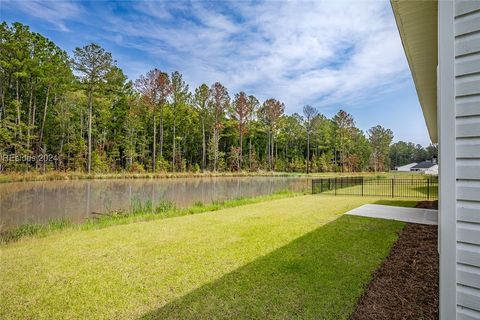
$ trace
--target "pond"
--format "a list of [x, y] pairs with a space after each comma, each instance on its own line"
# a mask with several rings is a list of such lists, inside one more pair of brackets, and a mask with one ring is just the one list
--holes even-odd
[[119, 210], [128, 210], [134, 202], [146, 202], [151, 201], [154, 205], [162, 201], [168, 201], [179, 207], [188, 207], [198, 202], [207, 203], [231, 199], [271, 194], [278, 191], [285, 190], [299, 192], [311, 187], [308, 178], [282, 177], [217, 177], [213, 178], [142, 179], [85, 180], [65, 181], [25, 182], [0, 184], [0, 225], [2, 230], [28, 223], [45, 223], [53, 219], [68, 218], [76, 222], [81, 222], [92, 216], [92, 212], [105, 212]]

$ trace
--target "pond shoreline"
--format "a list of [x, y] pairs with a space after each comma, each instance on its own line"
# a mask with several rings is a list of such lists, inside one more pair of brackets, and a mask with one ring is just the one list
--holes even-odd
[[417, 176], [423, 176], [422, 174], [411, 172], [397, 172], [393, 171], [389, 172], [320, 172], [307, 174], [303, 172], [286, 172], [266, 171], [246, 172], [248, 171], [236, 172], [162, 172], [154, 173], [150, 172], [140, 173], [123, 172], [117, 173], [93, 173], [89, 174], [84, 172], [70, 171], [52, 171], [44, 174], [39, 172], [32, 171], [30, 172], [7, 172], [0, 173], [0, 183], [37, 181], [78, 180], [96, 180], [119, 179], [164, 179], [187, 178], [233, 177], [326, 177], [353, 176], [383, 176], [387, 177], [416, 175]]
[[0, 183], [39, 181], [74, 180], [96, 180], [119, 179], [163, 179], [186, 178], [198, 178], [221, 177], [268, 177], [277, 176], [281, 177], [290, 176], [295, 176], [295, 173], [270, 172], [266, 171], [254, 172], [180, 172], [164, 172], [154, 173], [150, 172], [144, 173], [132, 173], [128, 172], [116, 173], [93, 173], [89, 174], [84, 172], [69, 171], [65, 172], [61, 171], [53, 171], [45, 173], [32, 172], [20, 173], [0, 173]]
[[293, 197], [306, 194], [301, 192], [280, 191], [272, 194], [252, 197], [246, 197], [210, 203], [208, 204], [198, 203], [186, 208], [179, 208], [168, 202], [165, 202], [153, 207], [146, 204], [141, 204], [136, 208], [129, 211], [121, 211], [106, 213], [98, 213], [97, 218], [89, 218], [84, 223], [78, 224], [67, 218], [56, 219], [52, 220], [46, 224], [27, 224], [14, 228], [3, 231], [0, 228], [0, 245], [5, 245], [26, 238], [46, 236], [54, 232], [71, 229], [72, 230], [88, 230], [105, 228], [111, 226], [151, 220], [163, 219], [218, 210], [227, 208], [231, 208], [249, 204], [253, 204], [261, 202]]
[[151, 203], [152, 207], [165, 202], [170, 202], [179, 208], [186, 208], [198, 203], [205, 204], [237, 198], [246, 198], [270, 194], [284, 190], [299, 192], [310, 189], [309, 179], [300, 177], [200, 177], [196, 178], [180, 177], [173, 179], [90, 179], [35, 181], [16, 182], [0, 184], [0, 223], [4, 230], [26, 224], [45, 224], [52, 220], [67, 217], [77, 224], [97, 213], [115, 212], [129, 210], [133, 205]]

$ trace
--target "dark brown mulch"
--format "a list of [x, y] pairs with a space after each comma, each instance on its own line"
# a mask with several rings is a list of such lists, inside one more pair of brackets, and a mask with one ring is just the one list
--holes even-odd
[[356, 309], [350, 319], [355, 320], [373, 319], [377, 320], [386, 319], [390, 320], [401, 319], [438, 319], [438, 271], [439, 259], [437, 251], [437, 226], [431, 226], [415, 224], [407, 224], [401, 233], [389, 256], [375, 273], [373, 279], [364, 294], [360, 299]]
[[416, 208], [433, 209], [438, 209], [438, 200], [434, 200], [436, 201], [419, 201], [415, 206]]

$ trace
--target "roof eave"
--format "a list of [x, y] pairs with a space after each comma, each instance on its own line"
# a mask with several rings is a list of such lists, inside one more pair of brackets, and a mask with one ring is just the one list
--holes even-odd
[[431, 141], [434, 143], [438, 142], [437, 127], [437, 88], [436, 73], [438, 58], [437, 15], [438, 1], [433, 1], [390, 0], [402, 43], [412, 75], [417, 93]]

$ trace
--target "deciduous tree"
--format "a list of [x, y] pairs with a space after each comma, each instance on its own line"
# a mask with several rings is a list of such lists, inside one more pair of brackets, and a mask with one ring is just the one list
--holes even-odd
[[141, 96], [143, 102], [148, 106], [151, 111], [153, 119], [152, 163], [153, 172], [155, 172], [157, 164], [156, 156], [157, 154], [156, 148], [157, 142], [156, 132], [157, 128], [157, 113], [160, 112], [160, 159], [163, 159], [163, 146], [164, 128], [163, 124], [164, 120], [164, 107], [167, 102], [168, 97], [171, 92], [171, 86], [168, 74], [164, 73], [157, 69], [153, 69], [145, 75], [142, 75], [136, 80], [135, 85]]
[[261, 113], [264, 121], [267, 126], [268, 130], [268, 134], [267, 155], [270, 170], [274, 170], [274, 150], [275, 136], [278, 125], [280, 118], [284, 115], [285, 106], [283, 103], [273, 98], [270, 98], [265, 101], [262, 106]]

